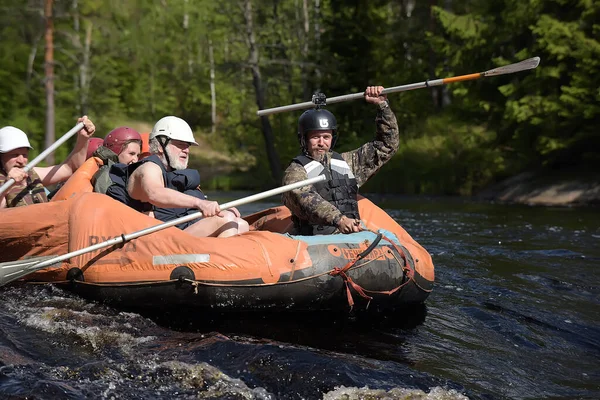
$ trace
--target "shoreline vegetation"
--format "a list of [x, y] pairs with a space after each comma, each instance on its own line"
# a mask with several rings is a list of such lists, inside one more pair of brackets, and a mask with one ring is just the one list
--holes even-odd
[[[474, 153], [480, 157], [499, 156], [491, 151], [480, 150], [481, 142], [473, 144], [461, 144], [461, 132], [472, 132], [477, 129], [464, 126], [452, 128], [452, 124], [445, 125], [445, 131], [440, 135], [441, 123], [434, 117], [424, 124], [426, 128], [418, 139], [411, 139], [412, 133], [408, 132], [398, 153], [365, 187], [363, 193], [390, 196], [454, 196], [492, 202], [541, 206], [591, 206], [600, 205], [600, 179], [593, 166], [594, 162], [563, 168], [518, 172], [497, 182], [491, 182], [498, 171], [492, 169], [498, 162], [488, 163], [489, 171], [478, 170], [479, 179], [491, 181], [478, 189], [482, 181], [466, 183], [462, 192], [455, 177], [448, 175], [450, 170], [460, 175], [464, 173], [460, 163], [472, 163]], [[233, 153], [219, 140], [218, 135], [197, 131], [193, 133], [200, 146], [191, 148], [189, 167], [199, 170], [202, 181], [202, 189], [209, 191], [256, 191], [269, 189], [272, 185], [267, 174], [256, 170], [257, 161], [252, 155], [240, 151]], [[138, 121], [119, 121], [115, 126], [129, 126], [141, 132], [152, 132], [152, 124]], [[417, 181], [428, 182], [417, 185], [412, 183]], [[421, 152], [428, 151], [428, 156]], [[478, 162], [479, 167], [485, 163]]]
[[[541, 206], [589, 206], [600, 205], [600, 179], [591, 166], [582, 165], [568, 168], [521, 172], [495, 183], [484, 185], [482, 189], [458, 194], [461, 198], [512, 204], [519, 204]], [[249, 154], [241, 151], [232, 154], [214, 135], [196, 131], [195, 136], [200, 146], [191, 148], [189, 168], [199, 169], [202, 180], [202, 189], [209, 191], [228, 191], [245, 190], [256, 191], [270, 188], [269, 176], [263, 176], [255, 170], [257, 160]], [[414, 190], [402, 190], [404, 185], [382, 185], [381, 182], [397, 180], [399, 176], [395, 168], [406, 169], [405, 161], [401, 159], [406, 156], [411, 157], [410, 153], [405, 153], [401, 150], [390, 163], [390, 167], [384, 167], [366, 187], [364, 193], [371, 193], [385, 197], [398, 195], [421, 196], [453, 196], [457, 194], [419, 193]], [[123, 121], [116, 125], [129, 126], [142, 132], [151, 132], [152, 124], [136, 121]], [[439, 164], [439, 160], [427, 157], [421, 157], [432, 160], [431, 165]], [[434, 153], [439, 156], [441, 148], [436, 148]], [[410, 149], [411, 141], [404, 147]], [[432, 177], [423, 176], [426, 180]], [[426, 169], [422, 164], [421, 169]]]
[[[297, 126], [300, 110], [257, 116], [257, 110], [308, 102], [317, 91], [330, 98], [361, 92], [369, 85], [412, 88], [389, 94], [390, 106], [398, 118], [401, 142], [399, 152], [361, 189], [362, 193], [471, 197], [481, 195], [499, 201], [533, 204], [591, 204], [597, 201], [597, 177], [581, 179], [600, 166], [600, 138], [596, 126], [599, 119], [600, 47], [597, 32], [600, 8], [593, 2], [478, 0], [470, 2], [362, 1], [322, 2], [277, 1], [275, 8], [270, 2], [152, 1], [123, 0], [118, 7], [106, 0], [28, 2], [8, 0], [0, 17], [0, 58], [0, 126], [13, 125], [26, 132], [36, 155], [72, 127], [77, 117], [88, 114], [101, 137], [118, 126], [138, 121], [146, 133], [158, 119], [171, 114], [186, 120], [202, 141], [202, 147], [192, 149], [190, 167], [201, 170], [203, 190], [264, 190], [280, 185], [284, 169], [298, 151]], [[328, 102], [327, 109], [336, 116], [339, 135], [335, 151], [351, 150], [374, 138], [376, 109], [358, 98], [353, 101]], [[49, 163], [66, 158], [72, 147], [73, 140], [48, 157]], [[520, 70], [518, 64], [540, 58], [534, 69]], [[576, 172], [569, 176], [564, 171], [568, 168]]]

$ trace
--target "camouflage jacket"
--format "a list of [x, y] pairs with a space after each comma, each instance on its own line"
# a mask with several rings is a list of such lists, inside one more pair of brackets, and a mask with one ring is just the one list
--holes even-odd
[[[41, 179], [34, 169], [29, 171], [28, 176], [25, 180], [14, 184], [4, 193], [7, 207], [16, 207], [29, 205], [39, 203], [48, 202], [44, 186]], [[0, 167], [0, 187], [9, 179], [4, 171]]]
[[[377, 115], [375, 120], [377, 129], [375, 139], [354, 150], [342, 153], [343, 159], [347, 162], [356, 178], [359, 188], [372, 176], [395, 154], [399, 147], [399, 134], [397, 121], [394, 113], [385, 102], [383, 106], [379, 105]], [[341, 212], [317, 193], [311, 185], [282, 194], [282, 201], [291, 210], [292, 214], [300, 219], [308, 221], [312, 224], [330, 225], [336, 226], [342, 216]], [[296, 162], [292, 162], [285, 171], [283, 179], [283, 185], [291, 184], [308, 178], [304, 168]], [[326, 167], [330, 168], [331, 153], [327, 153], [323, 162]]]

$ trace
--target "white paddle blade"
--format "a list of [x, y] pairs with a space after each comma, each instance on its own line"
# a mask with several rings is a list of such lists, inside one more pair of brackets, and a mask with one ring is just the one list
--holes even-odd
[[485, 76], [495, 76], [513, 73], [526, 70], [535, 69], [539, 65], [540, 61], [540, 57], [535, 57], [513, 64], [500, 67], [487, 71], [482, 74]]
[[[40, 269], [38, 266], [42, 262], [53, 259], [55, 256], [41, 256], [43, 257], [38, 257], [22, 260], [0, 263], [0, 287], [25, 276]], [[48, 266], [55, 266], [55, 264], [51, 264]]]

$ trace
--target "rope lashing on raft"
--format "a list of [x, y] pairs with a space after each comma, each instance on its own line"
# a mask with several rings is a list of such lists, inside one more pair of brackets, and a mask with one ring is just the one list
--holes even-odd
[[[334, 267], [333, 270], [314, 276], [289, 282], [279, 282], [271, 284], [230, 285], [214, 284], [192, 280], [185, 278], [183, 279], [191, 284], [194, 288], [194, 293], [198, 295], [198, 289], [200, 285], [213, 286], [240, 286], [247, 287], [270, 286], [291, 283], [296, 283], [303, 280], [313, 279], [328, 274], [332, 276], [341, 276], [345, 284], [348, 302], [352, 310], [354, 302], [349, 286], [350, 285], [363, 297], [368, 300], [367, 309], [372, 298], [373, 297], [367, 295], [362, 287], [354, 282], [347, 274], [346, 272], [355, 267], [358, 262], [371, 253], [377, 246], [383, 237], [382, 233], [374, 233], [376, 237], [369, 247], [359, 254], [342, 268]], [[398, 287], [391, 292], [393, 293]]]
[[[432, 291], [431, 289], [423, 289], [418, 283], [415, 278], [415, 269], [414, 264], [410, 263], [403, 249], [381, 232], [377, 233], [370, 230], [368, 230], [378, 236], [371, 245], [364, 251], [342, 268], [334, 268], [330, 275], [335, 276], [340, 275], [345, 283], [348, 302], [352, 311], [354, 301], [349, 286], [352, 286], [360, 296], [368, 300], [367, 309], [373, 297], [366, 293], [373, 294], [392, 295], [408, 284], [412, 281], [418, 288], [428, 293]], [[389, 242], [400, 256], [402, 261], [398, 259], [397, 255], [392, 252], [390, 252], [398, 264], [402, 265], [403, 272], [406, 279], [402, 284], [393, 289], [386, 291], [373, 291], [363, 288], [354, 282], [346, 273], [349, 270], [361, 259], [367, 256], [376, 246], [382, 238]]]
[[[425, 289], [419, 285], [415, 278], [416, 271], [414, 265], [408, 261], [408, 259], [403, 249], [394, 242], [384, 235], [383, 234], [383, 238], [391, 244], [401, 257], [403, 261], [403, 270], [407, 279], [404, 283], [397, 287], [389, 291], [373, 291], [365, 290], [370, 293], [375, 293], [391, 295], [412, 281], [418, 288], [427, 293], [431, 293], [432, 289]], [[394, 253], [391, 253], [398, 263], [400, 263], [400, 261]]]
[[372, 297], [367, 295], [362, 287], [354, 282], [346, 273], [350, 269], [359, 261], [372, 252], [382, 239], [383, 235], [382, 233], [378, 233], [376, 238], [370, 245], [369, 247], [355, 257], [355, 259], [350, 261], [343, 268], [335, 267], [330, 274], [332, 276], [339, 276], [343, 279], [346, 289], [347, 299], [350, 306], [350, 311], [354, 307], [354, 301], [350, 289], [350, 284], [360, 296], [368, 300], [366, 308], [369, 306]]

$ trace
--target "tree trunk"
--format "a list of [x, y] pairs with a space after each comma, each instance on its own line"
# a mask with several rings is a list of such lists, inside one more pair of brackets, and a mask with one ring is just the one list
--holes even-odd
[[[188, 6], [189, 0], [184, 0], [183, 10], [184, 12], [182, 24], [186, 39], [190, 37], [189, 28], [189, 17]], [[188, 61], [187, 59], [188, 73], [191, 77], [194, 72], [194, 64], [192, 46], [188, 39], [186, 42]]]
[[[429, 79], [435, 79], [436, 56], [434, 50], [430, 46], [429, 51]], [[433, 87], [429, 89], [432, 98], [432, 102], [436, 110], [440, 110], [440, 92], [438, 87]], [[436, 27], [435, 18], [431, 9], [437, 4], [437, 0], [430, 0], [429, 31], [434, 34]]]
[[149, 80], [150, 86], [149, 90], [150, 94], [149, 98], [151, 114], [155, 119], [156, 117], [156, 112], [155, 89], [155, 67], [153, 59], [151, 62], [150, 69], [150, 73]]
[[[443, 85], [439, 87], [439, 88], [441, 92], [441, 105], [442, 107], [446, 107], [450, 105], [451, 103], [451, 99], [450, 94], [448, 88], [448, 86], [444, 85]], [[452, 11], [452, 0], [445, 0], [444, 5], [445, 10], [448, 11]], [[445, 62], [446, 64], [448, 61], [446, 57]]]
[[[436, 109], [440, 110], [450, 105], [451, 103], [451, 99], [447, 85], [443, 85], [431, 88], [432, 101]], [[429, 61], [430, 79], [437, 79], [434, 75], [437, 62], [436, 56], [432, 48], [430, 51], [430, 57]], [[433, 34], [437, 26], [436, 25], [433, 13], [430, 13], [430, 25], [429, 29]], [[452, 0], [444, 0], [444, 9], [451, 12], [452, 6]], [[430, 0], [430, 8], [437, 4], [438, 0]], [[445, 59], [443, 64], [447, 64], [447, 59]]]
[[[246, 25], [246, 40], [249, 50], [249, 58], [248, 62], [252, 73], [256, 102], [259, 110], [265, 108], [265, 96], [259, 64], [259, 51], [256, 42], [252, 14], [252, 5], [251, 0], [244, 0], [243, 5], [243, 12]], [[262, 130], [265, 142], [266, 151], [271, 170], [271, 176], [278, 185], [281, 181], [282, 177], [281, 165], [274, 144], [274, 137], [271, 125], [267, 116], [261, 117]]]
[[[73, 42], [76, 47], [76, 54], [79, 54], [81, 48], [80, 33], [80, 17], [78, 7], [78, 0], [72, 0], [73, 27], [75, 33], [74, 37], [75, 39]], [[81, 65], [80, 68], [79, 73], [74, 73], [73, 76], [74, 87], [77, 93], [80, 94], [81, 92], [80, 76], [81, 74]], [[83, 108], [81, 102], [81, 95], [79, 95], [79, 103], [78, 104], [79, 114], [83, 116]]]
[[[45, 53], [45, 80], [46, 102], [46, 121], [45, 144], [45, 148], [50, 147], [55, 141], [55, 120], [54, 89], [54, 74], [53, 43], [53, 18], [52, 14], [53, 4], [53, 0], [45, 0], [45, 9], [44, 13], [46, 21], [46, 25], [45, 42], [46, 46]], [[55, 164], [54, 154], [52, 153], [45, 158], [49, 165]]]
[[88, 111], [88, 106], [90, 82], [90, 54], [93, 26], [91, 21], [88, 21], [86, 25], [85, 40], [83, 51], [83, 58], [80, 63], [80, 97], [81, 115], [87, 115]]
[[185, 31], [187, 31], [189, 26], [189, 22], [188, 5], [189, 0], [184, 0], [184, 12], [182, 24]]
[[316, 65], [315, 70], [315, 91], [321, 91], [321, 79], [322, 75], [321, 71], [319, 67], [321, 64], [321, 48], [320, 41], [321, 37], [320, 33], [320, 23], [321, 13], [320, 4], [320, 0], [314, 0], [314, 34], [315, 42], [314, 49]]
[[212, 41], [213, 40], [209, 39], [209, 53], [210, 75], [210, 82], [211, 104], [211, 123], [212, 121], [211, 130], [212, 135], [216, 132], [217, 118], [217, 106], [216, 99], [215, 78], [215, 74], [214, 51]]
[[73, 20], [75, 34], [73, 43], [76, 48], [75, 55], [75, 61], [79, 64], [79, 69], [78, 73], [74, 74], [75, 87], [77, 91], [79, 102], [78, 106], [80, 115], [87, 115], [88, 111], [88, 107], [90, 80], [90, 54], [92, 35], [92, 30], [93, 26], [91, 21], [84, 21], [85, 29], [85, 37], [83, 46], [81, 43], [80, 31], [81, 23], [78, 7], [78, 0], [73, 0], [72, 5], [74, 22]]
[[308, 74], [306, 64], [309, 58], [309, 43], [310, 23], [308, 7], [308, 0], [302, 0], [303, 31], [302, 40], [302, 57], [301, 72], [303, 92], [303, 100], [307, 101], [311, 99], [311, 86], [308, 80]]
[[36, 56], [37, 56], [38, 44], [41, 39], [42, 33], [42, 31], [40, 31], [39, 35], [37, 35], [34, 41], [28, 58], [27, 69], [27, 78], [26, 76], [27, 87], [29, 88], [31, 80], [33, 73], [33, 68]]

